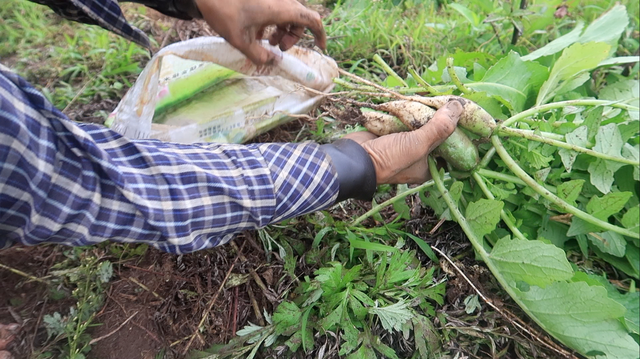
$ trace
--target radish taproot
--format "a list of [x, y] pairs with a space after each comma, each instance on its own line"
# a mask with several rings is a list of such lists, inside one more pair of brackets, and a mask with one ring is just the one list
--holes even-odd
[[[391, 115], [379, 112], [371, 111], [363, 112], [364, 119], [363, 124], [369, 131], [379, 136], [400, 132], [417, 129], [423, 126], [431, 120], [437, 111], [430, 107], [417, 102], [411, 101], [398, 100], [370, 106], [376, 110], [389, 112]], [[479, 163], [479, 154], [477, 149], [465, 133], [461, 130], [456, 128], [453, 134], [442, 143], [437, 149], [436, 153], [442, 157], [457, 170], [466, 171], [472, 170]]]
[[475, 168], [479, 161], [479, 153], [477, 148], [465, 133], [460, 128], [456, 128], [452, 134], [435, 150], [435, 154], [441, 156], [448, 163], [458, 170], [463, 171], [470, 171]]
[[410, 129], [397, 118], [386, 113], [366, 109], [362, 108], [362, 125], [370, 132], [378, 136], [382, 136], [394, 133], [409, 131]]
[[481, 107], [472, 101], [458, 96], [450, 95], [445, 95], [441, 96], [430, 97], [414, 96], [410, 96], [411, 100], [418, 102], [425, 105], [436, 109], [437, 110], [451, 101], [457, 101], [462, 105], [464, 109], [458, 123], [459, 126], [471, 132], [484, 138], [489, 137], [492, 133], [496, 126], [496, 122], [490, 114]]

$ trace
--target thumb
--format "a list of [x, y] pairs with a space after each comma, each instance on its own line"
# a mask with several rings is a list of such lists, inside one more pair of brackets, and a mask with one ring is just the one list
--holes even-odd
[[430, 121], [420, 128], [410, 133], [420, 138], [420, 142], [430, 144], [428, 151], [429, 153], [443, 142], [452, 134], [456, 127], [459, 119], [464, 110], [463, 106], [457, 100], [452, 100], [438, 110]]

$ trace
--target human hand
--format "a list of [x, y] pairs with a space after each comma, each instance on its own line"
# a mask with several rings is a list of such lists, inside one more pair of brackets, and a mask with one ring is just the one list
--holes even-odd
[[369, 132], [358, 132], [347, 135], [343, 138], [350, 139], [360, 144], [370, 156], [375, 167], [377, 184], [393, 184], [404, 183], [409, 184], [422, 183], [431, 178], [426, 157], [448, 137], [453, 133], [463, 109], [459, 102], [452, 101], [440, 108], [426, 125], [414, 131], [397, 133], [379, 137]]
[[283, 52], [294, 46], [303, 35], [305, 28], [309, 28], [315, 38], [315, 44], [324, 50], [326, 46], [326, 36], [320, 16], [317, 12], [308, 9], [296, 0], [195, 0], [197, 6], [203, 17], [212, 29], [220, 35], [257, 65], [270, 64], [275, 58], [275, 54], [261, 46], [259, 42], [263, 37], [265, 28], [270, 25], [276, 25], [277, 29], [270, 37], [269, 41], [271, 45], [278, 45]]

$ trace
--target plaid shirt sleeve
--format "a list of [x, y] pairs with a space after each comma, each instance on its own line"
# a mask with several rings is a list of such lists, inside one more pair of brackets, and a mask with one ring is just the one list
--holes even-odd
[[132, 26], [127, 22], [117, 1], [113, 0], [30, 0], [30, 1], [50, 7], [57, 14], [70, 20], [99, 26], [140, 45], [148, 49], [150, 48], [150, 41], [146, 34], [142, 31]]
[[50, 242], [76, 246], [94, 244], [106, 240], [145, 243], [168, 252], [181, 253], [196, 251], [225, 243], [241, 230], [258, 228], [274, 222], [328, 207], [336, 200], [339, 190], [337, 176], [331, 162], [316, 143], [235, 145], [205, 144], [182, 145], [151, 140], [129, 140], [102, 126], [74, 123], [68, 119], [22, 78], [0, 65], [0, 249], [17, 242], [27, 245]]

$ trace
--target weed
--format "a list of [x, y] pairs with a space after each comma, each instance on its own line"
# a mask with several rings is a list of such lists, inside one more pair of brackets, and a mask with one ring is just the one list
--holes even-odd
[[[52, 298], [59, 297], [65, 292], [58, 288], [70, 288], [71, 297], [77, 302], [70, 308], [68, 314], [58, 313], [48, 314], [43, 317], [43, 322], [48, 334], [50, 341], [37, 357], [42, 358], [50, 357], [59, 350], [61, 358], [83, 359], [90, 349], [91, 337], [86, 333], [89, 328], [95, 325], [93, 321], [98, 310], [103, 306], [105, 287], [110, 280], [113, 274], [112, 264], [93, 255], [84, 248], [74, 248], [65, 252], [67, 259], [56, 265], [51, 273], [54, 277], [52, 284], [58, 282], [59, 286], [52, 294]], [[58, 347], [55, 345], [65, 340], [67, 341]]]

